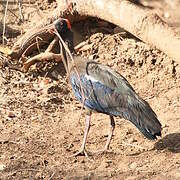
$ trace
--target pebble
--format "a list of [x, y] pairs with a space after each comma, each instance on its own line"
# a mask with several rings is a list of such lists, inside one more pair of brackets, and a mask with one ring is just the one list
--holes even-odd
[[6, 166], [4, 164], [0, 164], [0, 171], [3, 171], [4, 170]]
[[16, 115], [12, 112], [9, 112], [8, 115], [9, 118], [14, 118], [15, 116]]
[[171, 15], [167, 12], [165, 12], [164, 15], [165, 18], [169, 18], [170, 16]]
[[134, 162], [128, 165], [130, 169], [134, 169], [133, 170], [137, 168], [137, 164], [138, 163]]
[[102, 161], [98, 168], [99, 170], [103, 170], [109, 167], [110, 165], [111, 164], [105, 161]]
[[128, 141], [128, 143], [133, 143], [138, 141], [133, 137], [131, 137]]

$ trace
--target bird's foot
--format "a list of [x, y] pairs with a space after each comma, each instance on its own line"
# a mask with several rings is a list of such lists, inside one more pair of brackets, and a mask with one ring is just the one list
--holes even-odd
[[88, 157], [88, 154], [86, 150], [85, 149], [81, 149], [83, 150], [80, 150], [73, 155], [74, 157], [79, 156], [84, 156]]
[[88, 154], [90, 154], [84, 149], [80, 149], [79, 151], [69, 157], [85, 156], [87, 159], [92, 160], [90, 159]]

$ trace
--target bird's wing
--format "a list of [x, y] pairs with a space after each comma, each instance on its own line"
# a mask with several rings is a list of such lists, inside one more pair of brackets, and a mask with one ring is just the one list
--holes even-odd
[[87, 106], [89, 105], [90, 108], [106, 114], [122, 117], [132, 122], [147, 138], [152, 139], [156, 138], [156, 135], [160, 135], [161, 131], [161, 125], [157, 118], [156, 114], [154, 112], [151, 108], [149, 104], [137, 95], [135, 91], [125, 78], [107, 66], [99, 64], [95, 62], [89, 61], [87, 64], [85, 74], [81, 76], [82, 83], [85, 93]]
[[136, 94], [135, 91], [126, 79], [121, 75], [120, 74], [109, 67], [92, 61], [90, 61], [87, 63], [86, 70], [86, 76], [90, 78], [90, 79], [94, 79], [94, 80], [99, 82], [103, 85], [119, 92], [125, 95], [134, 95]]

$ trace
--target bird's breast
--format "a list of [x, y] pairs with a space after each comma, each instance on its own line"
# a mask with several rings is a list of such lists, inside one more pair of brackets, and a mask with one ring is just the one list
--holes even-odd
[[76, 73], [71, 73], [70, 80], [72, 87], [73, 93], [74, 91], [75, 96], [80, 102], [84, 102], [84, 105], [90, 109], [100, 112], [106, 113], [108, 112], [109, 102], [111, 102], [110, 97], [112, 97], [114, 91], [110, 88], [104, 85], [95, 78], [94, 77], [87, 74], [81, 74], [77, 75]]

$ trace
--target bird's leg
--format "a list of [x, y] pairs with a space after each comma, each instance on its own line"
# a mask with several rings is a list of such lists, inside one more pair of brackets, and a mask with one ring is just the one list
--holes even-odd
[[109, 148], [110, 143], [112, 139], [113, 133], [115, 128], [115, 124], [114, 117], [112, 116], [110, 116], [110, 128], [108, 138], [105, 146], [104, 151], [107, 151]]
[[104, 148], [104, 149], [92, 152], [94, 154], [101, 154], [110, 152], [112, 152], [107, 150], [109, 150], [109, 146], [112, 139], [113, 134], [115, 127], [115, 122], [113, 116], [110, 116], [110, 127], [108, 136], [105, 147]]
[[82, 145], [79, 151], [72, 156], [86, 155], [84, 156], [88, 157], [88, 155], [85, 149], [86, 141], [87, 143], [87, 138], [90, 127], [91, 113], [91, 111], [89, 115], [88, 113], [86, 116], [85, 129], [84, 137], [83, 140]]

